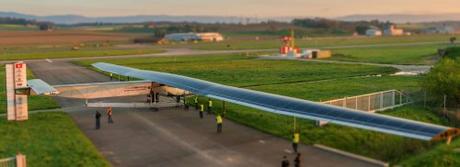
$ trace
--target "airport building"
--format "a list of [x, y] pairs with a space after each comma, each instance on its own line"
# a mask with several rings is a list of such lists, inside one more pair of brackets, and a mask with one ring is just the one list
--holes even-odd
[[206, 33], [198, 33], [195, 35], [199, 36], [199, 37], [202, 41], [215, 42], [223, 41], [224, 39], [224, 37], [219, 33], [213, 32], [210, 32]]
[[366, 34], [366, 36], [374, 37], [375, 36], [382, 36], [382, 34], [383, 34], [381, 30], [375, 27], [371, 27], [373, 28], [368, 29], [365, 34]]
[[395, 25], [391, 25], [389, 26], [384, 30], [383, 34], [387, 36], [400, 36], [405, 35], [404, 31], [403, 29], [399, 29], [394, 26]]
[[448, 26], [439, 26], [437, 27], [430, 27], [423, 30], [422, 31], [423, 33], [430, 34], [451, 34], [456, 33], [456, 31], [454, 27]]
[[190, 32], [188, 33], [175, 33], [166, 35], [165, 38], [166, 39], [170, 41], [197, 41], [216, 42], [222, 41], [224, 40], [223, 36], [219, 33], [214, 32], [200, 33], [196, 33]]
[[169, 34], [165, 35], [165, 39], [167, 39], [169, 41], [196, 41], [200, 40], [200, 37], [195, 33], [172, 33], [174, 34]]

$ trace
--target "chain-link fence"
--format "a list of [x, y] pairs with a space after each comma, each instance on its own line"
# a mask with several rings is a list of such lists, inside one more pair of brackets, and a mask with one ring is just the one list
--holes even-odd
[[390, 109], [414, 102], [407, 94], [397, 90], [387, 90], [389, 91], [384, 91], [367, 94], [357, 96], [347, 97], [342, 98], [323, 102], [324, 104], [328, 104], [362, 111], [371, 112], [383, 111], [389, 109]]
[[460, 101], [454, 97], [452, 97], [445, 95], [430, 93], [429, 91], [423, 90], [419, 90], [421, 91], [415, 92], [411, 95], [418, 105], [436, 112], [439, 115], [449, 120], [450, 121], [448, 122], [452, 124], [451, 126], [453, 126], [460, 127]]
[[0, 167], [16, 167], [17, 163], [16, 165], [16, 157], [12, 157], [10, 158], [0, 159]]

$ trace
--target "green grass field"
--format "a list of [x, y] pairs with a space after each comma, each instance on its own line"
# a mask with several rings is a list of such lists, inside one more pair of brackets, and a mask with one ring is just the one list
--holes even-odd
[[[45, 167], [56, 166], [109, 166], [109, 164], [98, 152], [92, 144], [73, 122], [67, 113], [59, 112], [48, 112], [46, 113], [37, 113], [29, 114], [29, 120], [22, 122], [7, 122], [5, 116], [0, 116], [0, 132], [1, 136], [0, 145], [0, 159], [15, 156], [18, 151], [27, 156], [27, 162], [29, 166]], [[50, 96], [29, 96], [29, 111], [45, 109], [57, 108], [60, 106]], [[0, 114], [6, 113], [5, 84], [5, 80], [0, 81]], [[4, 68], [0, 68], [0, 78], [6, 78]], [[28, 72], [28, 79], [33, 78], [32, 73]]]
[[323, 81], [303, 82], [299, 83], [266, 85], [260, 86], [249, 87], [250, 89], [282, 95], [304, 99], [315, 101], [324, 101], [342, 98], [346, 96], [355, 96], [373, 92], [383, 91], [392, 89], [403, 90], [407, 92], [412, 92], [420, 89], [419, 83], [421, 78], [417, 77], [386, 76], [385, 76], [381, 77], [364, 77], [352, 78], [336, 79]]
[[77, 127], [68, 114], [61, 112], [51, 112], [47, 113], [41, 113], [31, 114], [28, 121], [20, 122], [7, 122], [5, 117], [0, 117], [0, 134], [2, 134], [0, 142], [0, 158], [3, 158], [15, 156], [17, 152], [21, 152], [22, 154], [26, 155], [28, 166], [46, 167], [61, 166], [110, 166], [108, 162], [103, 158], [85, 135]]
[[[402, 44], [407, 43], [430, 42], [448, 42], [451, 35], [414, 35], [412, 36], [388, 37], [319, 37], [304, 39], [299, 39], [295, 41], [297, 45], [302, 48], [313, 48], [320, 47], [318, 48], [328, 47], [362, 45], [385, 44]], [[189, 47], [197, 49], [212, 50], [244, 49], [278, 49], [281, 45], [281, 41], [277, 38], [274, 39], [272, 38], [264, 40], [255, 40], [255, 36], [256, 35], [252, 35], [254, 38], [249, 39], [245, 39], [235, 38], [230, 37], [230, 39], [222, 42], [214, 43], [183, 44], [169, 46], [172, 47]]]
[[38, 27], [36, 26], [26, 26], [22, 25], [8, 24], [0, 24], [0, 31], [38, 31]]
[[377, 63], [394, 64], [434, 64], [437, 53], [439, 48], [443, 48], [447, 45], [431, 44], [433, 45], [411, 46], [404, 46], [382, 47], [363, 48], [337, 49], [333, 49], [332, 51], [334, 55], [331, 59], [336, 60], [350, 61], [365, 62]]
[[3, 50], [0, 50], [0, 60], [14, 60], [37, 59], [41, 59], [66, 58], [91, 57], [110, 56], [133, 55], [143, 54], [160, 53], [164, 51], [157, 49], [125, 49], [109, 48], [111, 47], [105, 48], [83, 48], [79, 50], [73, 50], [69, 47], [59, 47], [57, 48], [12, 48], [14, 49], [8, 48], [3, 48]]
[[[102, 60], [97, 60], [144, 69], [169, 72], [221, 83], [236, 86], [316, 101], [333, 99], [390, 89], [398, 89], [408, 91], [415, 91], [419, 89], [419, 77], [387, 76], [395, 69], [358, 65], [338, 66], [334, 64], [328, 64], [283, 60], [282, 61], [257, 59], [253, 56], [225, 55], [227, 56], [205, 56], [166, 58], [144, 59]], [[302, 130], [301, 137], [302, 142], [308, 144], [320, 143], [332, 147], [394, 163], [405, 162], [404, 160], [412, 158], [432, 148], [443, 144], [416, 140], [358, 129], [334, 125], [330, 125], [320, 128], [316, 127], [313, 121], [305, 120], [298, 120]], [[286, 138], [290, 137], [293, 124], [293, 118], [236, 105], [228, 104], [226, 117], [232, 120], [268, 133]], [[447, 121], [439, 117], [431, 111], [415, 106], [407, 106], [382, 113], [399, 117], [438, 124], [447, 124]], [[381, 77], [372, 76], [368, 77], [352, 77], [354, 75], [385, 74]], [[87, 66], [96, 61], [84, 61], [78, 63]], [[221, 102], [215, 102], [215, 109], [220, 110]], [[202, 97], [203, 102], [207, 99]]]
[[[394, 73], [396, 70], [392, 68], [360, 65], [328, 64], [315, 63], [311, 62], [291, 61], [284, 60], [282, 61], [257, 59], [257, 56], [229, 55], [218, 56], [211, 55], [207, 56], [168, 57], [156, 58], [130, 59], [114, 60], [97, 60], [100, 61], [118, 64], [151, 70], [170, 72], [174, 73], [225, 84], [245, 87], [269, 84], [290, 83], [312, 81], [336, 78], [344, 78], [358, 76], [377, 74], [385, 74]], [[90, 60], [80, 62], [80, 64], [87, 66], [94, 62]]]

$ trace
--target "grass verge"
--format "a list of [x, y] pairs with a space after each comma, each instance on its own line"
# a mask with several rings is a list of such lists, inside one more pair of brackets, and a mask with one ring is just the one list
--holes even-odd
[[68, 58], [91, 57], [115, 56], [129, 55], [150, 54], [163, 52], [162, 50], [156, 49], [122, 49], [102, 48], [100, 49], [91, 48], [87, 49], [76, 50], [64, 49], [33, 49], [26, 52], [12, 52], [6, 51], [0, 52], [0, 60], [16, 60], [39, 59], [43, 59], [64, 58]]
[[45, 167], [60, 166], [110, 166], [108, 162], [101, 156], [89, 140], [77, 127], [72, 120], [66, 113], [60, 112], [49, 112], [47, 113], [41, 113], [31, 114], [28, 121], [20, 122], [8, 122], [4, 117], [0, 117], [0, 134], [2, 134], [0, 142], [0, 157], [5, 158], [15, 156], [18, 151], [27, 156], [27, 162], [29, 166]]

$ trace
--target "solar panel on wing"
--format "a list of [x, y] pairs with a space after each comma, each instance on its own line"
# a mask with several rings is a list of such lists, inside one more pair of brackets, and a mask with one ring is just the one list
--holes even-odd
[[283, 96], [261, 92], [239, 88], [218, 84], [188, 77], [173, 74], [151, 71], [147, 71], [106, 63], [95, 63], [93, 66], [103, 71], [119, 74], [156, 82], [192, 92], [196, 94], [227, 101], [238, 104], [259, 109], [270, 112], [309, 119], [318, 120], [325, 120], [329, 122], [352, 127], [360, 128], [419, 139], [426, 140], [431, 140], [447, 133], [455, 135], [459, 133], [458, 129], [448, 127], [425, 123], [371, 113], [363, 112], [346, 108], [342, 108], [330, 105], [324, 104]]

